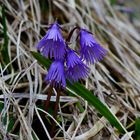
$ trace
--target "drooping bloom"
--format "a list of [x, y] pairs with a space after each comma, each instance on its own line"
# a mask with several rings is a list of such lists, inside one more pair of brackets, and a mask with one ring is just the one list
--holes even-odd
[[87, 67], [73, 50], [68, 50], [67, 54], [66, 63], [67, 67], [66, 72], [66, 76], [70, 81], [74, 81], [75, 82], [82, 78], [86, 78], [88, 76], [89, 68]]
[[64, 63], [62, 61], [58, 60], [54, 61], [51, 65], [47, 75], [45, 79], [47, 82], [48, 83], [52, 84], [54, 86], [59, 86], [66, 87], [66, 83], [64, 69]]
[[43, 55], [50, 58], [54, 57], [56, 59], [63, 59], [66, 52], [66, 47], [65, 42], [63, 38], [61, 33], [59, 24], [56, 22], [53, 24], [52, 24], [45, 36], [41, 39], [37, 46], [37, 49], [40, 50], [40, 51], [42, 54]]
[[83, 60], [86, 60], [87, 63], [94, 63], [96, 60], [96, 62], [102, 60], [105, 55], [106, 55], [107, 51], [99, 45], [93, 37], [93, 35], [86, 30], [84, 29], [80, 29], [80, 47], [81, 45], [80, 50], [80, 55]]

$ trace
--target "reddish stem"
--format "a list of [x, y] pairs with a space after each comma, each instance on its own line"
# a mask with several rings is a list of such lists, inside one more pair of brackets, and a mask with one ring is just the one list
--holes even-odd
[[71, 30], [67, 39], [66, 38], [66, 42], [70, 42], [70, 40], [74, 31], [77, 29], [81, 29], [77, 26], [75, 27]]
[[[60, 89], [58, 89], [57, 92], [55, 105], [54, 109], [53, 118], [56, 119], [57, 118], [58, 108], [60, 96]], [[54, 137], [55, 133], [56, 123], [54, 121], [52, 122], [51, 135], [50, 133], [51, 137]]]
[[47, 98], [45, 102], [45, 111], [48, 112], [50, 100], [52, 94], [53, 86], [51, 84], [48, 91], [48, 95]]

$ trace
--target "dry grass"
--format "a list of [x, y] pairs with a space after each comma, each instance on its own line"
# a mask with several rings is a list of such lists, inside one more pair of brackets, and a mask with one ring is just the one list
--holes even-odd
[[[79, 98], [68, 96], [64, 96], [60, 99], [58, 120], [56, 122], [58, 126], [55, 139], [69, 139], [76, 140], [97, 139], [126, 140], [133, 139], [135, 118], [140, 117], [140, 83], [140, 35], [136, 27], [128, 21], [128, 17], [116, 10], [110, 5], [108, 0], [104, 1], [100, 0], [96, 1], [92, 0], [87, 1], [81, 0], [77, 1], [71, 0], [63, 1], [65, 0], [50, 0], [45, 6], [38, 4], [46, 1], [32, 0], [25, 1], [21, 0], [17, 1], [4, 0], [0, 0], [0, 4], [5, 5], [6, 11], [8, 36], [9, 40], [8, 47], [8, 51], [11, 62], [3, 67], [0, 67], [0, 98], [1, 106], [5, 104], [1, 110], [0, 121], [0, 138], [5, 140], [10, 139], [30, 140], [37, 139], [51, 139], [49, 133], [49, 127], [46, 123], [47, 117], [52, 115], [44, 111], [43, 107], [38, 106], [46, 99], [47, 95], [45, 95], [47, 88], [44, 82], [44, 76], [48, 71], [40, 66], [30, 53], [30, 51], [36, 51], [35, 45], [44, 34], [49, 24], [53, 22], [57, 18], [64, 28], [65, 28], [64, 35], [76, 25], [88, 28], [94, 33], [98, 41], [108, 50], [108, 54], [102, 62], [91, 66], [90, 76], [85, 83], [86, 88], [90, 89], [100, 100], [108, 105], [129, 132], [127, 134], [121, 135], [110, 125], [104, 117], [99, 117], [98, 112], [85, 101]], [[79, 101], [83, 109], [82, 114], [76, 103]], [[12, 70], [8, 74], [6, 71], [9, 65], [13, 66]], [[9, 125], [13, 127], [8, 131], [9, 123], [11, 123], [11, 115], [13, 123]], [[52, 96], [51, 101], [54, 102], [56, 97]], [[2, 25], [0, 22], [0, 30], [2, 33]], [[70, 47], [76, 47], [75, 45]], [[3, 40], [0, 43], [2, 44]]]

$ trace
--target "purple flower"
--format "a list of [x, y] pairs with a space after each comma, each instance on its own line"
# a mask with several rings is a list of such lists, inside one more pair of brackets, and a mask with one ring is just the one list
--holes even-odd
[[105, 56], [107, 52], [106, 50], [99, 45], [93, 37], [93, 35], [86, 30], [84, 29], [80, 29], [80, 46], [81, 46], [80, 50], [80, 54], [82, 59], [86, 60], [86, 62], [90, 63], [94, 63], [96, 60], [96, 62], [102, 60], [103, 58], [103, 56]]
[[82, 78], [86, 78], [88, 75], [89, 69], [80, 59], [76, 53], [72, 50], [68, 50], [67, 54], [66, 63], [67, 67], [66, 74], [67, 78], [71, 81], [74, 81], [75, 82]]
[[46, 81], [54, 86], [59, 86], [66, 87], [66, 83], [64, 69], [64, 63], [62, 61], [58, 60], [54, 61], [51, 65], [47, 75], [45, 79]]
[[52, 24], [50, 28], [46, 34], [40, 41], [37, 46], [37, 49], [40, 50], [40, 51], [44, 56], [52, 58], [53, 56], [56, 59], [63, 59], [66, 52], [66, 46], [64, 40], [60, 31], [60, 27], [58, 23], [56, 22], [53, 24]]

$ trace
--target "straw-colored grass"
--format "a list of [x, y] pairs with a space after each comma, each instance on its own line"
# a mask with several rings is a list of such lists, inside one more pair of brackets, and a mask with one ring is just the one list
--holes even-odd
[[[102, 102], [106, 103], [128, 131], [128, 133], [123, 135], [119, 134], [114, 127], [110, 125], [104, 117], [99, 115], [97, 111], [85, 101], [83, 99], [69, 96], [65, 93], [60, 99], [58, 116], [58, 120], [55, 120], [57, 127], [55, 139], [85, 140], [88, 139], [126, 140], [133, 139], [135, 118], [140, 117], [140, 69], [140, 35], [137, 29], [139, 25], [137, 21], [137, 27], [129, 21], [128, 15], [119, 12], [116, 8], [111, 6], [108, 0], [90, 0], [86, 1], [82, 0], [66, 0], [53, 0], [48, 2], [44, 0], [29, 0], [25, 1], [21, 0], [14, 1], [6, 0], [0, 0], [0, 5], [5, 5], [7, 32], [9, 40], [8, 45], [8, 51], [10, 58], [10, 63], [3, 67], [1, 61], [0, 68], [0, 106], [2, 106], [0, 117], [0, 139], [9, 140], [19, 139], [21, 140], [46, 139], [50, 139], [49, 127], [45, 122], [52, 116], [39, 106], [47, 97], [46, 93], [48, 87], [44, 82], [44, 77], [47, 72], [33, 57], [29, 51], [36, 51], [36, 44], [46, 32], [48, 25], [56, 19], [58, 19], [64, 29], [63, 34], [65, 37], [70, 30], [77, 25], [88, 28], [95, 36], [102, 46], [108, 50], [108, 53], [104, 60], [94, 65], [90, 66], [91, 70], [88, 78], [85, 82], [85, 87], [92, 91]], [[7, 70], [8, 65], [12, 65], [12, 69], [8, 74]], [[83, 111], [81, 112], [77, 104], [79, 101]], [[74, 45], [70, 47], [76, 48], [75, 40], [71, 40]], [[51, 97], [51, 102], [55, 102], [55, 95]], [[3, 31], [2, 23], [0, 23], [0, 31]], [[3, 42], [3, 37], [0, 42], [1, 46]], [[43, 131], [42, 135], [39, 129]], [[9, 123], [11, 128], [9, 131]], [[0, 61], [2, 59], [0, 55]]]

